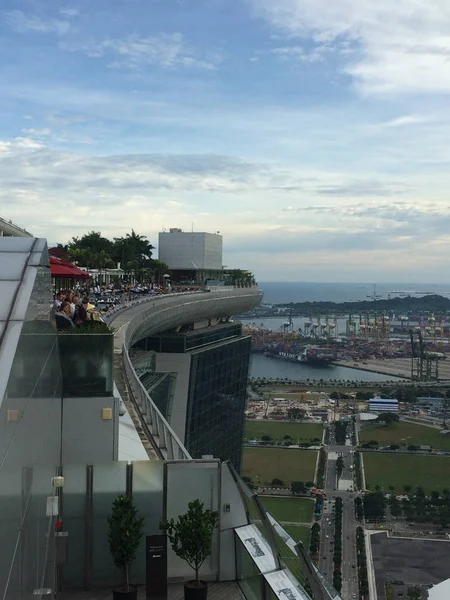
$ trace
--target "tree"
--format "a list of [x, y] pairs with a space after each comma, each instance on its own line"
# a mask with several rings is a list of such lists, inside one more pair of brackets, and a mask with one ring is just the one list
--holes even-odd
[[296, 495], [306, 493], [307, 489], [304, 483], [305, 482], [297, 481], [293, 481], [291, 484], [291, 492]]
[[378, 416], [378, 417], [376, 421], [379, 422], [384, 422], [385, 426], [389, 426], [399, 421], [399, 415], [391, 413], [383, 413]]
[[300, 409], [296, 407], [292, 407], [287, 410], [287, 413], [288, 419], [293, 421], [298, 420], [302, 420], [305, 416], [305, 411]]
[[109, 549], [115, 565], [123, 572], [126, 584], [126, 591], [130, 591], [129, 570], [136, 557], [137, 550], [143, 535], [143, 530], [145, 518], [142, 516], [138, 516], [138, 511], [133, 502], [132, 497], [120, 495], [113, 502], [113, 507], [110, 515], [107, 519], [109, 529], [108, 533]]
[[411, 485], [407, 484], [403, 485], [403, 488], [406, 494], [410, 494], [408, 493], [410, 492], [412, 488]]
[[407, 597], [411, 600], [421, 600], [422, 596], [422, 594], [420, 588], [421, 587], [416, 586], [408, 588], [407, 593]]
[[200, 587], [199, 575], [199, 571], [206, 558], [212, 553], [212, 535], [218, 524], [219, 516], [217, 512], [205, 509], [203, 503], [198, 499], [188, 503], [188, 510], [184, 515], [180, 515], [177, 520], [171, 519], [160, 523], [160, 528], [162, 532], [167, 534], [169, 540], [176, 555], [186, 561], [189, 566], [195, 571], [195, 578], [196, 586]]
[[234, 269], [228, 273], [227, 277], [234, 286], [239, 286], [243, 287], [251, 285], [255, 280], [253, 274], [249, 271], [238, 269]]
[[384, 517], [385, 511], [385, 501], [383, 493], [380, 491], [376, 491], [376, 492], [365, 495], [363, 499], [364, 512], [366, 519], [371, 520], [378, 520]]
[[285, 440], [290, 440], [292, 439], [290, 435], [284, 435], [283, 438]]
[[157, 259], [152, 258], [149, 262], [149, 268], [153, 278], [154, 282], [160, 284], [163, 282], [165, 274], [168, 274], [169, 268], [167, 264]]
[[274, 478], [272, 481], [272, 485], [277, 486], [284, 486], [284, 481], [278, 478]]
[[68, 245], [69, 256], [73, 248], [88, 250], [94, 254], [99, 254], [102, 250], [111, 256], [113, 249], [113, 242], [101, 235], [101, 232], [95, 231], [91, 231], [79, 238], [74, 237]]

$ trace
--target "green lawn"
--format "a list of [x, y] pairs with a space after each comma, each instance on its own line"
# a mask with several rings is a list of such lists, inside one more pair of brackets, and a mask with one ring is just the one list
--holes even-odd
[[393, 486], [398, 494], [404, 492], [403, 485], [409, 485], [413, 487], [420, 486], [428, 492], [435, 490], [440, 491], [445, 488], [450, 488], [450, 457], [442, 456], [432, 456], [420, 455], [369, 453], [363, 453], [364, 468], [367, 488], [373, 490], [377, 484], [383, 488], [385, 492], [389, 492], [389, 486]]
[[321, 443], [323, 435], [323, 427], [321, 424], [307, 423], [299, 423], [275, 421], [263, 420], [248, 420], [245, 424], [244, 438], [253, 439], [260, 439], [263, 435], [267, 435], [278, 441], [283, 439], [284, 435], [290, 435], [293, 441], [308, 442], [317, 437]]
[[317, 456], [317, 451], [308, 450], [273, 448], [244, 447], [242, 475], [250, 477], [255, 484], [270, 485], [273, 479], [277, 478], [283, 480], [285, 484], [295, 481], [313, 481]]
[[307, 498], [295, 498], [259, 496], [260, 499], [265, 507], [280, 524], [284, 522], [310, 523], [312, 521], [314, 505], [314, 500]]
[[289, 525], [283, 525], [283, 527], [286, 531], [296, 542], [301, 541], [306, 549], [309, 550], [310, 538], [310, 532], [311, 532], [310, 528], [305, 526]]
[[427, 445], [431, 446], [435, 449], [450, 451], [450, 434], [444, 435], [440, 434], [439, 430], [434, 428], [424, 426], [407, 422], [401, 422], [388, 426], [380, 424], [372, 423], [367, 424], [359, 433], [359, 439], [361, 443], [367, 442], [371, 440], [377, 440], [380, 446], [395, 444], [407, 446], [411, 444], [416, 445]]

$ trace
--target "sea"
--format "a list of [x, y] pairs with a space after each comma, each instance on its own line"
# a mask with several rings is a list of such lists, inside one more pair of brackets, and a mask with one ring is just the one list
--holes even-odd
[[321, 301], [343, 302], [368, 300], [378, 296], [382, 298], [408, 296], [420, 296], [430, 294], [435, 294], [450, 297], [450, 283], [423, 284], [419, 283], [357, 283], [331, 282], [327, 283], [307, 282], [258, 282], [264, 293], [263, 303], [268, 304], [277, 304], [294, 302]]
[[[263, 303], [268, 304], [280, 304], [293, 302], [320, 301], [330, 301], [334, 302], [357, 301], [391, 297], [420, 296], [431, 294], [437, 294], [450, 297], [450, 284], [437, 284], [354, 283], [332, 282], [327, 283], [307, 282], [260, 282], [259, 285], [264, 292]], [[253, 354], [250, 369], [250, 375], [254, 377], [279, 378], [285, 378], [303, 380], [344, 380], [375, 381], [398, 380], [400, 378], [339, 366], [317, 367], [269, 358], [259, 354]], [[252, 324], [274, 330], [280, 329], [281, 320], [277, 318], [252, 319], [242, 319], [242, 322]], [[293, 329], [303, 328], [305, 318], [299, 317], [293, 317]], [[345, 319], [337, 319], [338, 331], [345, 331]]]

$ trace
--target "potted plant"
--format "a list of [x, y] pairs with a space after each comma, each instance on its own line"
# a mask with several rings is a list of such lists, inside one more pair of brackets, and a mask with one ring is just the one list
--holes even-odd
[[218, 512], [205, 509], [203, 503], [198, 499], [188, 503], [188, 510], [184, 515], [180, 515], [176, 521], [172, 519], [160, 523], [160, 528], [168, 537], [175, 554], [184, 560], [195, 572], [195, 579], [184, 583], [184, 600], [207, 600], [207, 582], [199, 580], [199, 571], [205, 560], [212, 552], [212, 535], [218, 524], [219, 517]]
[[121, 495], [114, 500], [111, 513], [107, 520], [109, 527], [108, 536], [110, 553], [116, 566], [123, 572], [124, 578], [124, 583], [113, 590], [113, 600], [137, 600], [137, 587], [130, 585], [130, 568], [136, 557], [137, 550], [141, 541], [143, 535], [144, 517], [138, 515], [138, 511], [133, 502], [132, 497]]

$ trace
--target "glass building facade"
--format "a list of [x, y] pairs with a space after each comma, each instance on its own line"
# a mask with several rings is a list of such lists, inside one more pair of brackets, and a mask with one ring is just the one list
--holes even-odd
[[191, 361], [186, 424], [185, 445], [194, 459], [206, 455], [212, 455], [223, 460], [230, 460], [238, 472], [241, 468], [245, 404], [251, 344], [251, 337], [245, 336], [218, 343], [193, 352]]
[[[137, 346], [143, 356], [151, 356], [154, 352], [190, 355], [189, 382], [186, 391], [186, 414], [184, 436], [184, 444], [193, 458], [200, 458], [204, 455], [211, 455], [222, 460], [229, 460], [239, 472], [241, 467], [246, 392], [251, 348], [251, 337], [242, 335], [242, 325], [238, 323], [220, 323], [216, 325], [195, 329], [186, 326], [179, 331], [167, 331], [141, 340]], [[158, 374], [150, 369], [141, 379], [153, 400], [166, 418], [170, 421], [172, 405], [172, 387], [167, 381], [157, 389], [154, 383]], [[172, 385], [177, 374], [172, 374]]]

